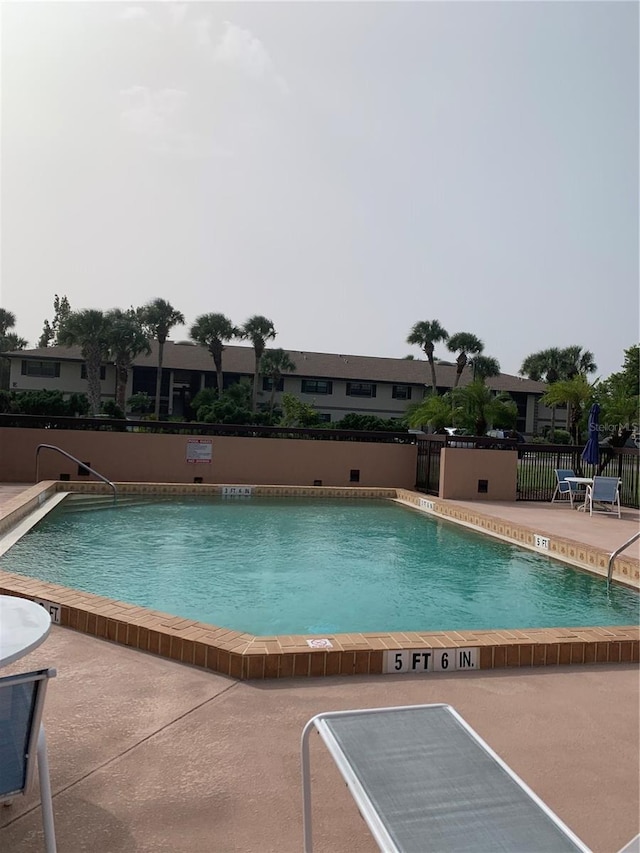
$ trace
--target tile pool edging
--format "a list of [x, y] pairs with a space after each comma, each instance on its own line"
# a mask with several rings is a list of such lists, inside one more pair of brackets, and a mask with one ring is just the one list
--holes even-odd
[[[634, 626], [583, 628], [556, 628], [521, 630], [356, 633], [326, 635], [332, 649], [310, 648], [308, 641], [319, 639], [311, 635], [256, 636], [167, 614], [0, 570], [0, 593], [44, 600], [59, 605], [60, 624], [81, 632], [240, 679], [326, 676], [333, 675], [378, 674], [384, 672], [384, 651], [478, 648], [479, 669], [610, 662], [638, 662], [640, 653], [640, 627]], [[534, 531], [519, 525], [502, 521], [429, 497], [430, 511], [419, 505], [425, 495], [406, 490], [347, 487], [313, 487], [253, 486], [255, 495], [393, 498], [408, 505], [542, 553], [591, 571], [601, 568], [570, 561], [568, 553], [559, 551], [562, 541], [556, 538], [557, 552], [541, 552], [533, 544]], [[109, 493], [102, 484], [49, 481], [33, 487], [7, 503], [0, 512], [0, 533], [5, 532], [56, 492]], [[117, 486], [121, 494], [219, 494], [222, 486], [171, 484], [122, 484]], [[628, 570], [638, 572], [638, 561], [628, 557]], [[604, 553], [589, 547], [599, 557]]]

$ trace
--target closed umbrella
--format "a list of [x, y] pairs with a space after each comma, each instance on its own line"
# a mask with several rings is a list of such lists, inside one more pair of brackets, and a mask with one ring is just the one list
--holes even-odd
[[590, 409], [588, 421], [588, 437], [587, 442], [581, 454], [581, 459], [586, 463], [597, 467], [599, 460], [599, 420], [600, 406], [595, 402]]

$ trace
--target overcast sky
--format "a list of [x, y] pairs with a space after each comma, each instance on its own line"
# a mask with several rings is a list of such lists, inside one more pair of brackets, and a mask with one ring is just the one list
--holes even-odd
[[2, 3], [1, 305], [17, 315], [16, 331], [35, 346], [45, 318], [52, 319], [54, 294], [67, 295], [73, 309], [127, 307], [162, 296], [184, 313], [188, 326], [174, 329], [172, 339], [184, 339], [198, 314], [221, 311], [238, 325], [254, 313], [269, 316], [278, 332], [274, 347], [395, 357], [421, 353], [405, 341], [415, 321], [438, 319], [449, 332], [473, 331], [506, 372], [516, 373], [526, 355], [546, 347], [578, 344], [594, 351], [601, 377], [621, 368], [624, 349], [639, 341], [638, 270], [638, 2], [309, 2], [209, 3], [31, 2], [20, 0]]

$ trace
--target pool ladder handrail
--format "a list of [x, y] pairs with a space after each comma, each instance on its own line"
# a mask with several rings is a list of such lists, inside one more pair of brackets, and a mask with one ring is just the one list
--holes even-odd
[[41, 449], [50, 449], [56, 451], [81, 466], [113, 489], [114, 502], [117, 497], [117, 489], [115, 484], [107, 478], [68, 452], [56, 446], [48, 444], [39, 444], [36, 449], [36, 482], [39, 482], [39, 454]]
[[609, 585], [612, 577], [613, 563], [615, 559], [619, 554], [640, 537], [640, 530], [634, 534], [622, 545], [611, 553], [609, 557], [607, 572], [607, 585]]

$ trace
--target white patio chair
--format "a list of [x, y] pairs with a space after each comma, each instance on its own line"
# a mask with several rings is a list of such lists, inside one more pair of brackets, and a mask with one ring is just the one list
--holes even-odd
[[572, 509], [573, 507], [573, 499], [579, 493], [578, 484], [566, 482], [566, 477], [575, 477], [576, 475], [572, 469], [555, 469], [556, 481], [556, 486], [551, 501], [552, 502], [563, 499], [568, 497]]
[[[617, 506], [617, 517], [621, 518], [621, 512], [619, 490], [619, 479], [615, 477], [594, 476], [592, 485], [588, 485], [585, 496], [585, 501], [589, 508], [590, 516], [595, 512], [610, 512]], [[594, 504], [597, 504], [604, 508], [598, 509], [594, 509]], [[611, 506], [611, 510], [607, 508], [607, 504]]]
[[31, 784], [37, 759], [46, 853], [56, 853], [55, 834], [45, 732], [41, 722], [48, 679], [56, 675], [55, 669], [44, 669], [0, 678], [0, 802], [8, 806], [15, 796], [26, 793]]

